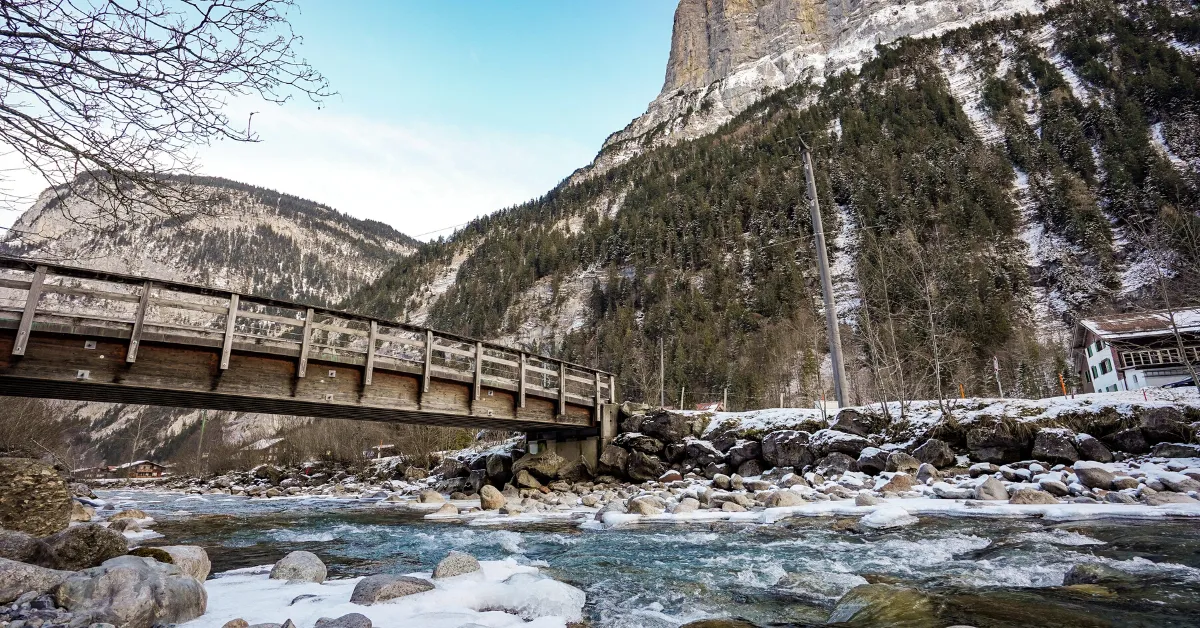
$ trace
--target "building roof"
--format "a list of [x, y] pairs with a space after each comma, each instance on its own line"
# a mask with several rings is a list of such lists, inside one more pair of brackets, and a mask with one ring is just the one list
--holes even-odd
[[[1166, 310], [1118, 314], [1089, 318], [1081, 321], [1081, 325], [1104, 340], [1119, 340], [1161, 336], [1173, 333], [1170, 316]], [[1195, 333], [1200, 332], [1200, 307], [1175, 310], [1175, 324], [1181, 332]]]

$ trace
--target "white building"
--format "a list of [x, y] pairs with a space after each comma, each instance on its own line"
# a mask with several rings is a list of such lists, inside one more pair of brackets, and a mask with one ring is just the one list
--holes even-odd
[[[1165, 311], [1120, 314], [1089, 318], [1081, 321], [1076, 336], [1076, 364], [1085, 392], [1106, 392], [1131, 390], [1174, 383], [1187, 379], [1190, 375], [1185, 360], [1200, 368], [1200, 308], [1175, 310], [1173, 326], [1170, 314]], [[1176, 327], [1185, 345], [1182, 352], [1175, 336]]]

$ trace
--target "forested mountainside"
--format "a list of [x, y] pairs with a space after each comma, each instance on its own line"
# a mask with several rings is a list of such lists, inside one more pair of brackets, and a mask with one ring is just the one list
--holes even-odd
[[1160, 266], [1170, 275], [1195, 251], [1200, 191], [1200, 12], [1194, 2], [1089, 0], [1062, 3], [1044, 13], [990, 21], [933, 37], [882, 46], [861, 69], [803, 81], [756, 102], [709, 136], [649, 150], [601, 173], [566, 182], [537, 200], [478, 219], [448, 240], [431, 243], [399, 263], [348, 303], [355, 309], [481, 337], [504, 339], [616, 371], [626, 398], [657, 398], [658, 342], [663, 341], [669, 401], [686, 386], [688, 402], [719, 398], [726, 386], [734, 406], [774, 405], [780, 392], [805, 405], [829, 387], [820, 368], [826, 353], [808, 215], [797, 157], [799, 137], [813, 146], [819, 196], [829, 233], [855, 400], [896, 399], [994, 391], [991, 358], [998, 356], [1006, 393], [1036, 396], [1056, 391], [1073, 320], [1080, 314], [1121, 307], [1133, 297], [1151, 305], [1159, 294], [1149, 288]]
[[[204, 211], [185, 211], [178, 215], [114, 208], [113, 202], [99, 197], [98, 189], [86, 175], [74, 181], [72, 191], [47, 189], [17, 221], [0, 244], [0, 254], [59, 260], [69, 264], [220, 287], [245, 293], [322, 305], [337, 304], [362, 286], [376, 279], [394, 260], [415, 250], [416, 241], [381, 222], [357, 219], [318, 203], [222, 178], [188, 177], [189, 195], [208, 200]], [[134, 214], [127, 220], [116, 219], [123, 213]]]
[[[210, 204], [201, 212], [183, 211], [177, 216], [117, 206], [99, 195], [94, 184], [86, 176], [74, 182], [74, 190], [45, 190], [0, 243], [0, 254], [52, 260], [60, 263], [226, 288], [235, 291], [315, 305], [335, 305], [379, 276], [394, 260], [414, 251], [418, 242], [380, 222], [356, 219], [321, 204], [223, 178], [188, 177], [189, 197], [206, 199]], [[306, 423], [306, 419], [246, 413], [214, 412], [102, 403], [55, 403], [52, 414], [70, 428], [75, 464], [124, 463], [135, 457], [175, 460], [204, 451], [229, 455], [239, 447]], [[133, 214], [128, 221], [110, 219], [124, 210]]]

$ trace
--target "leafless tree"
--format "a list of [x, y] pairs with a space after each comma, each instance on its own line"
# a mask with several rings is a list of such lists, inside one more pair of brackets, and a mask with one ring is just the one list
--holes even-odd
[[[216, 139], [249, 142], [259, 141], [247, 120], [231, 120], [225, 109], [230, 99], [249, 95], [278, 105], [299, 94], [318, 103], [332, 94], [325, 79], [297, 54], [300, 38], [292, 32], [286, 16], [293, 7], [291, 0], [0, 0], [0, 140], [29, 168], [41, 174], [61, 202], [73, 197], [101, 198], [109, 200], [66, 217], [93, 226], [142, 215], [190, 215], [213, 210], [207, 191], [188, 183], [196, 165], [192, 149]], [[10, 196], [0, 201], [11, 208], [22, 200]]]

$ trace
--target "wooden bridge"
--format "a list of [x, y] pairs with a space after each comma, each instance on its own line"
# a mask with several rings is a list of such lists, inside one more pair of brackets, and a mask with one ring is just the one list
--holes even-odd
[[485, 428], [533, 432], [551, 440], [596, 436], [616, 397], [614, 378], [607, 372], [433, 330], [336, 311], [198, 286], [0, 257], [0, 395], [49, 398]]

